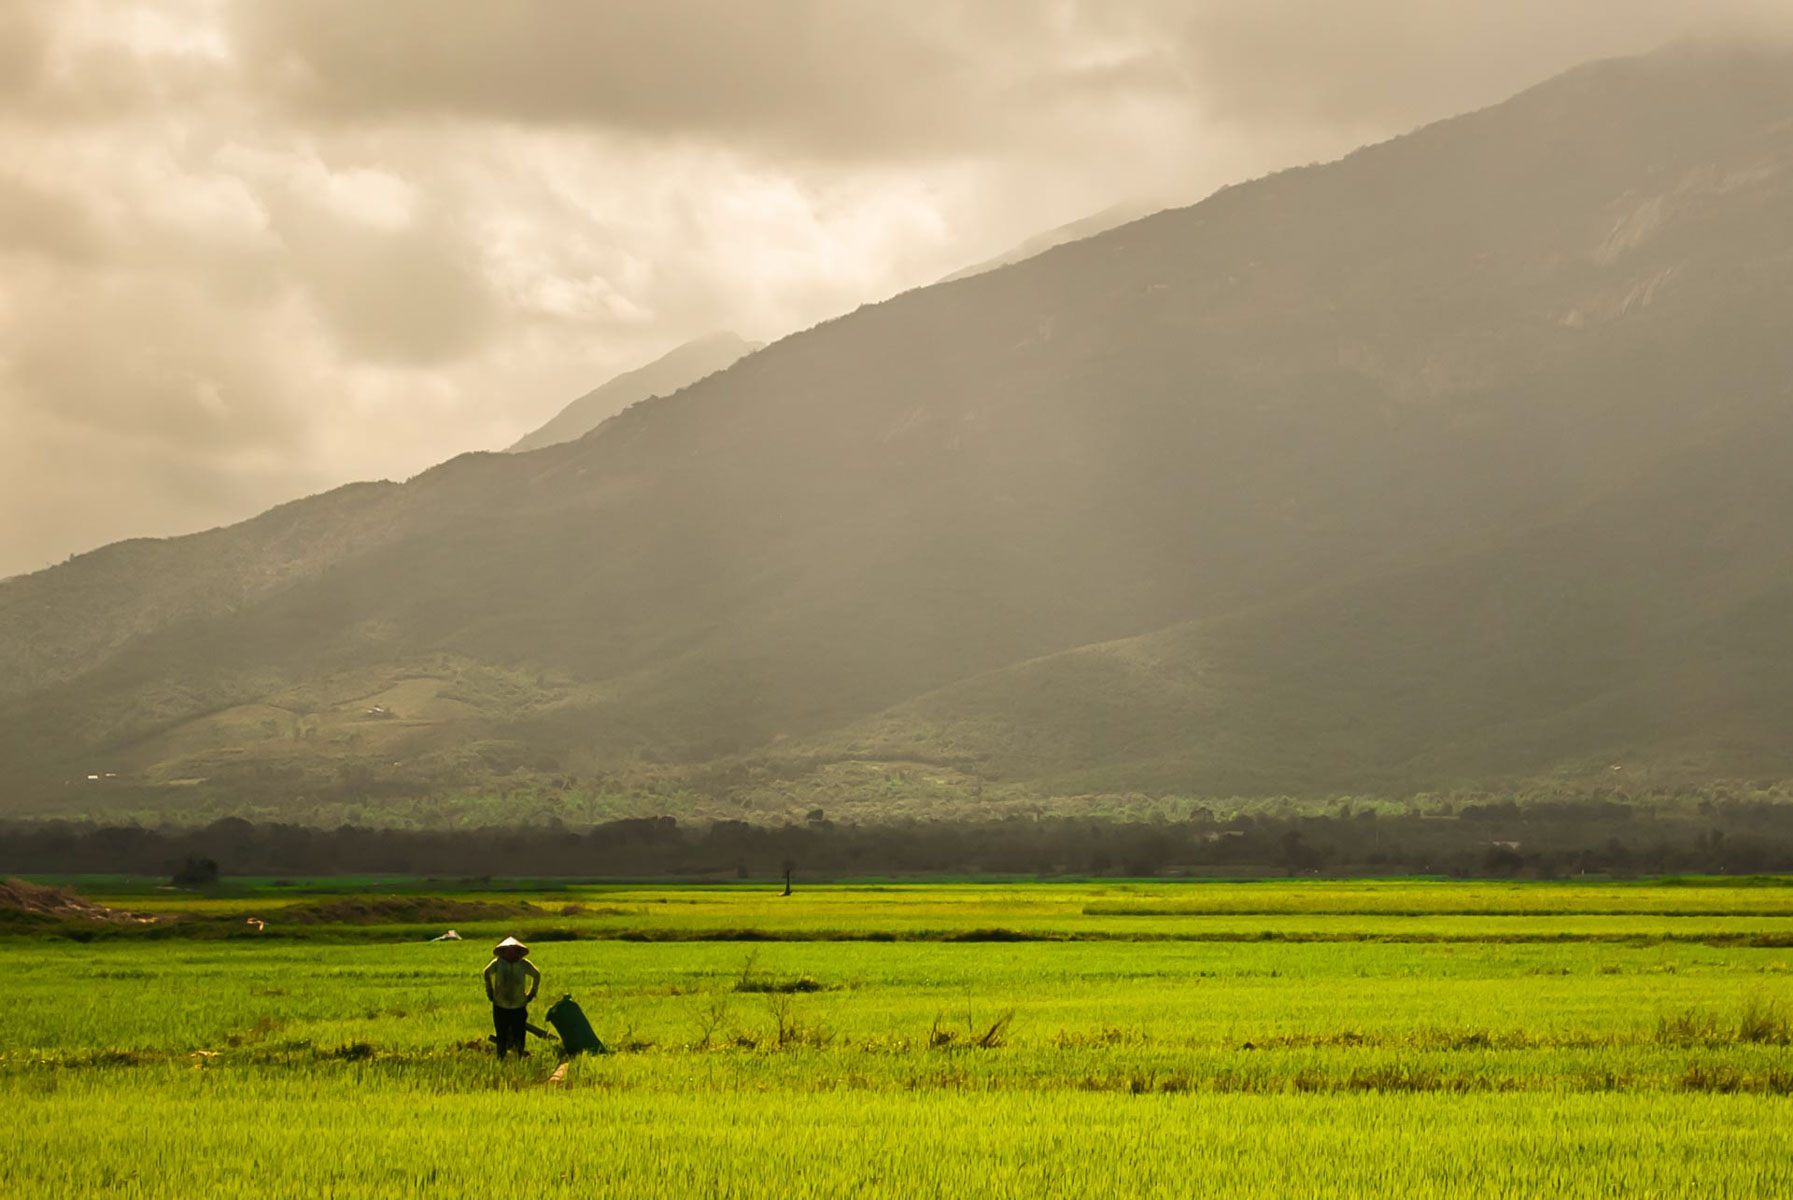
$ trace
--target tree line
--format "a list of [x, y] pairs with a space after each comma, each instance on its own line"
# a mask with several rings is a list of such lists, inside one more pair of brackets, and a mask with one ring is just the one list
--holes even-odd
[[735, 879], [779, 878], [790, 868], [802, 879], [905, 875], [969, 875], [1166, 877], [1235, 874], [1428, 875], [1507, 878], [1551, 878], [1699, 873], [1743, 874], [1793, 872], [1793, 804], [1731, 799], [1660, 807], [1613, 801], [1467, 804], [1444, 810], [1387, 811], [1343, 805], [1325, 813], [1224, 815], [1198, 811], [1186, 819], [1142, 822], [1047, 816], [838, 825], [816, 809], [805, 822], [769, 825], [727, 820], [685, 825], [670, 817], [625, 819], [579, 828], [558, 823], [431, 832], [346, 825], [331, 829], [226, 818], [195, 828], [164, 828], [56, 820], [0, 823], [0, 871], [18, 874], [125, 873], [204, 881], [211, 863], [224, 875], [407, 874], [475, 879], [490, 876]]

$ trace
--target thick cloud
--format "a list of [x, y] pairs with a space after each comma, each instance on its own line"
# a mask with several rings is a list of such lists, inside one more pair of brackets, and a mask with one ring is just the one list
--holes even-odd
[[274, 82], [272, 98], [307, 114], [343, 119], [404, 117], [425, 112], [512, 121], [594, 125], [659, 137], [692, 134], [846, 158], [977, 148], [1015, 135], [1020, 125], [1052, 116], [1037, 109], [1074, 101], [1076, 80], [1094, 71], [1117, 83], [1128, 64], [1089, 59], [1088, 28], [1075, 6], [997, 0], [893, 5], [882, 0], [626, 0], [576, 6], [547, 0], [444, 6], [431, 0], [326, 0], [303, 5], [249, 6], [239, 10], [241, 43], [260, 72]]
[[85, 211], [49, 190], [24, 179], [0, 174], [0, 252], [59, 259], [72, 264], [93, 260], [103, 250], [99, 233]]
[[1503, 0], [1497, 3], [1426, 0], [1372, 0], [1362, 3], [1329, 3], [1324, 0], [1211, 0], [1181, 7], [1185, 13], [1165, 29], [1215, 117], [1256, 124], [1334, 122], [1365, 126], [1402, 128], [1491, 103], [1542, 79], [1591, 59], [1648, 51], [1672, 40], [1691, 36], [1749, 37], [1786, 29], [1790, 16], [1783, 0], [1609, 0]]
[[49, 40], [49, 28], [44, 10], [38, 5], [22, 1], [0, 9], [0, 101], [14, 106], [33, 94], [40, 86], [44, 72]]
[[455, 4], [432, 0], [317, 0], [303, 5], [259, 5], [240, 8], [237, 34], [275, 102], [307, 115], [341, 120], [390, 119], [426, 113], [516, 122], [588, 125], [649, 135], [742, 139], [831, 158], [1007, 151], [1020, 143], [1058, 141], [1089, 107], [1168, 101], [1253, 124], [1282, 120], [1398, 127], [1486, 103], [1586, 58], [1643, 50], [1690, 31], [1758, 25], [1785, 17], [1783, 0], [1706, 0], [1696, 17], [1684, 0], [1356, 0], [923, 0], [895, 5], [884, 0], [619, 0], [577, 6], [546, 0]]
[[987, 257], [1037, 231], [1127, 200], [1192, 200], [1216, 186], [1492, 101], [1585, 58], [1643, 49], [1689, 32], [1773, 26], [1785, 0], [1710, 0], [1695, 13], [1681, 0], [1362, 0], [612, 0], [590, 4], [540, 0], [12, 0], [0, 6], [0, 499], [0, 574], [36, 568], [113, 538], [204, 528], [355, 477], [403, 477], [464, 449], [504, 445], [607, 376], [716, 328], [768, 339]]

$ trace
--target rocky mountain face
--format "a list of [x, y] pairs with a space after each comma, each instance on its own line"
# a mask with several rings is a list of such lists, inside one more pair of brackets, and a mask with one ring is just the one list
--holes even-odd
[[585, 437], [527, 454], [465, 455], [404, 484], [344, 489], [199, 538], [121, 544], [0, 586], [0, 746], [13, 810], [93, 805], [86, 775], [115, 776], [133, 797], [396, 798], [457, 788], [601, 786], [645, 772], [685, 790], [766, 795], [884, 764], [925, 764], [937, 782], [1073, 793], [1141, 789], [1190, 795], [1321, 794], [1629, 778], [1660, 785], [1793, 774], [1793, 481], [1793, 56], [1681, 46], [1646, 58], [1591, 64], [1512, 99], [1325, 165], [1287, 171], [990, 272], [913, 291], [776, 343], [697, 383], [618, 414]]

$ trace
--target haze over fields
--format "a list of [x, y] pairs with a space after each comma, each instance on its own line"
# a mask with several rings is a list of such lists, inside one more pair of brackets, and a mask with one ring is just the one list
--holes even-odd
[[465, 454], [402, 484], [356, 484], [193, 538], [127, 542], [0, 585], [0, 745], [12, 811], [95, 805], [89, 774], [135, 804], [364, 797], [379, 805], [460, 788], [578, 791], [649, 779], [673, 793], [752, 797], [821, 786], [875, 795], [882, 771], [918, 769], [942, 789], [1314, 795], [1630, 779], [1646, 787], [1793, 775], [1793, 342], [1793, 53], [1780, 46], [1686, 44], [1578, 68], [1502, 103], [1321, 165], [1277, 173], [993, 271], [908, 292], [783, 339], [672, 395], [636, 404], [583, 438], [521, 454]]

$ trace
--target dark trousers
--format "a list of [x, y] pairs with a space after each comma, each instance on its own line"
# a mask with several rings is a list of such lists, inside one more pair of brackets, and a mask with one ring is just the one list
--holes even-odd
[[527, 1019], [527, 1008], [504, 1008], [494, 1004], [493, 1017], [498, 1055], [502, 1058], [508, 1052], [513, 1050], [521, 1054], [524, 1049]]

